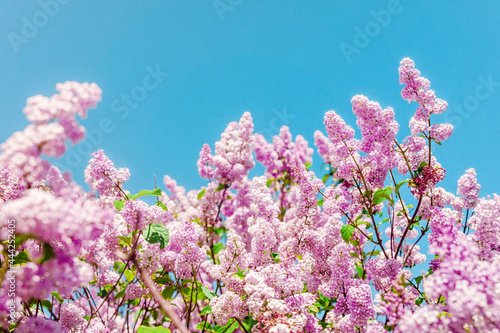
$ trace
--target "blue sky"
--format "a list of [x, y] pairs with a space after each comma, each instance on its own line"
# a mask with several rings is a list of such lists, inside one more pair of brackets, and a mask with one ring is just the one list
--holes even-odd
[[[320, 128], [324, 133], [323, 114], [333, 108], [354, 128], [355, 121], [350, 102], [353, 95], [362, 94], [386, 107], [394, 107], [400, 127], [399, 139], [410, 133], [407, 124], [417, 106], [401, 100], [397, 69], [403, 56], [414, 59], [418, 68], [431, 82], [437, 96], [449, 102], [448, 115], [435, 117], [434, 122], [452, 121], [456, 132], [434, 152], [448, 173], [443, 185], [448, 191], [455, 192], [457, 179], [470, 167], [476, 168], [482, 187], [481, 196], [498, 192], [500, 183], [498, 176], [499, 153], [500, 55], [500, 2], [439, 1], [295, 1], [200, 0], [152, 1], [2, 0], [0, 4], [0, 141], [4, 141], [14, 130], [21, 130], [28, 124], [22, 111], [28, 97], [38, 94], [53, 95], [56, 83], [66, 81], [95, 82], [103, 89], [103, 100], [83, 123], [94, 137], [70, 149], [69, 157], [63, 157], [57, 165], [72, 172], [79, 183], [83, 184], [83, 171], [92, 151], [102, 148], [118, 167], [128, 166], [132, 175], [128, 188], [133, 192], [154, 186], [153, 174], [161, 185], [164, 174], [169, 174], [188, 189], [200, 188], [204, 183], [197, 174], [196, 163], [202, 144], [206, 142], [213, 146], [229, 121], [238, 120], [245, 110], [252, 113], [256, 131], [269, 135], [278, 133], [280, 125], [289, 125], [293, 135], [301, 134], [313, 145], [313, 132]], [[127, 103], [123, 96], [135, 94], [136, 100]], [[316, 155], [315, 170], [322, 163]]]

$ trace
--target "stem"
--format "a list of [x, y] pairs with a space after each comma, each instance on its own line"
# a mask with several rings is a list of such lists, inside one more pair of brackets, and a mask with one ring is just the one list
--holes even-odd
[[241, 328], [247, 333], [249, 333], [238, 318], [234, 318], [240, 325]]
[[234, 318], [234, 320], [230, 323], [232, 324], [228, 325], [228, 327], [223, 331], [220, 333], [225, 333], [232, 325], [236, 320], [236, 318]]
[[403, 263], [403, 265], [404, 267], [411, 254], [413, 250], [413, 249], [421, 239], [426, 233], [428, 229], [428, 226], [429, 222], [427, 222], [427, 224], [425, 228], [420, 232], [422, 232], [420, 236], [412, 246], [406, 258]]
[[154, 298], [166, 315], [171, 319], [175, 326], [179, 329], [181, 333], [190, 333], [187, 329], [182, 323], [180, 319], [173, 309], [169, 302], [164, 299], [154, 283], [151, 278], [139, 265], [134, 253], [132, 257], [132, 262], [133, 262], [142, 278], [143, 281], [148, 288], [151, 292]]
[[365, 201], [364, 198], [365, 198], [361, 190], [361, 188], [359, 184], [358, 184], [356, 180], [354, 180], [357, 187], [361, 195], [363, 203], [368, 212], [373, 224], [373, 228], [375, 232], [377, 237], [377, 241], [376, 243], [380, 246], [385, 257], [387, 259], [389, 258], [384, 248], [380, 234], [378, 230], [376, 222], [373, 215], [371, 197], [370, 200], [370, 205], [368, 206]]
[[359, 228], [351, 218], [341, 209], [340, 208], [341, 213], [349, 220], [353, 227], [354, 227], [369, 240], [373, 243], [379, 245], [379, 243], [374, 241], [360, 229]]
[[415, 178], [413, 174], [408, 160], [402, 148], [399, 144], [395, 138], [394, 141], [400, 150], [401, 153], [404, 158], [405, 161], [408, 167], [409, 172], [411, 176], [412, 180], [415, 180]]
[[394, 258], [396, 258], [398, 253], [402, 246], [403, 242], [410, 227], [414, 222], [415, 224], [415, 219], [422, 201], [423, 195], [424, 194], [421, 194], [416, 208], [414, 213], [405, 230], [401, 238], [397, 248], [394, 255]]

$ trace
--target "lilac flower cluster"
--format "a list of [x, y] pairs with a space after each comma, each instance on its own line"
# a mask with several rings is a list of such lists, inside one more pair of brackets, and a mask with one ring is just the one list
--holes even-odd
[[215, 156], [211, 155], [211, 151], [208, 145], [205, 144], [200, 154], [200, 158], [197, 163], [200, 176], [207, 179], [216, 178], [223, 184], [227, 184], [239, 179], [247, 174], [249, 170], [253, 168], [255, 164], [253, 160], [252, 151], [252, 135], [254, 127], [250, 113], [246, 111], [239, 122], [231, 122], [221, 136], [221, 140], [215, 143]]
[[73, 144], [81, 141], [85, 136], [85, 128], [79, 124], [75, 118], [77, 114], [82, 118], [86, 117], [88, 108], [94, 108], [101, 99], [101, 89], [95, 84], [68, 82], [55, 86], [59, 93], [49, 97], [38, 95], [28, 99], [24, 112], [31, 123], [22, 131], [16, 132], [4, 142], [0, 146], [3, 158], [8, 160], [11, 170], [23, 174], [22, 180], [29, 184], [43, 179], [50, 166], [49, 162], [42, 159], [41, 155], [58, 158], [66, 151], [65, 142], [69, 139]]
[[[86, 131], [75, 120], [76, 114], [83, 118], [100, 99], [100, 89], [94, 84], [65, 83], [57, 86], [59, 94], [49, 97], [37, 96], [30, 98], [24, 112], [32, 124], [0, 145], [0, 233], [2, 256], [0, 260], [0, 328], [24, 332], [138, 332], [165, 328], [173, 332], [309, 332], [313, 333], [450, 332], [500, 332], [500, 198], [497, 194], [480, 199], [476, 170], [470, 169], [459, 179], [456, 195], [437, 186], [447, 175], [432, 151], [453, 133], [450, 124], [431, 124], [431, 116], [446, 111], [447, 103], [435, 97], [428, 80], [422, 77], [411, 59], [404, 58], [398, 71], [404, 99], [419, 103], [409, 125], [411, 133], [401, 143], [396, 139], [399, 129], [393, 108], [384, 108], [360, 94], [352, 98], [352, 108], [361, 135], [360, 139], [336, 111], [328, 111], [323, 118], [327, 136], [316, 130], [313, 140], [323, 161], [329, 165], [325, 176], [311, 171], [313, 150], [301, 135], [294, 137], [285, 125], [269, 144], [261, 134], [254, 134], [251, 113], [244, 113], [239, 122], [230, 122], [212, 152], [208, 144], [203, 145], [197, 165], [200, 176], [209, 182], [200, 189], [187, 191], [172, 178], [164, 175], [165, 192], [157, 188], [132, 195], [124, 184], [131, 177], [128, 168], [117, 168], [101, 149], [92, 154], [84, 175], [89, 191], [77, 185], [68, 173], [63, 173], [41, 156], [58, 157], [65, 152], [65, 141], [79, 142]], [[17, 271], [14, 304], [20, 316], [11, 321], [8, 295], [11, 284], [7, 270], [12, 265]], [[9, 220], [16, 223], [15, 259], [6, 245], [12, 234]], [[255, 166], [254, 155], [266, 170], [262, 176], [250, 177], [248, 172]], [[408, 179], [397, 182], [393, 172], [395, 168]], [[427, 240], [432, 260], [421, 252]], [[428, 262], [427, 272], [416, 266]]]
[[294, 142], [288, 126], [283, 126], [280, 130], [279, 135], [273, 137], [273, 143], [267, 143], [263, 135], [259, 134], [254, 134], [255, 144], [254, 150], [256, 155], [256, 159], [266, 168], [266, 176], [278, 178], [283, 175], [283, 172], [292, 173], [291, 166], [299, 164], [301, 165], [308, 162], [312, 162], [313, 149], [308, 147], [308, 142], [300, 135], [296, 136], [295, 142]]
[[100, 195], [103, 196], [110, 196], [112, 197], [121, 196], [117, 189], [121, 186], [121, 184], [129, 179], [130, 173], [127, 168], [116, 169], [110, 159], [104, 154], [102, 150], [99, 150], [92, 154], [93, 158], [90, 160], [85, 172], [85, 182]]

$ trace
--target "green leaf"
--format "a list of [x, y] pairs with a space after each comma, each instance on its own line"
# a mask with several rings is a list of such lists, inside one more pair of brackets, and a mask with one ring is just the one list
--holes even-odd
[[216, 228], [213, 230], [218, 236], [222, 236], [224, 233], [224, 227], [219, 227], [221, 228]]
[[201, 330], [207, 332], [215, 332], [215, 331], [210, 323], [206, 321], [201, 321], [196, 327], [196, 329]]
[[20, 234], [16, 236], [15, 241], [15, 247], [16, 249], [27, 240], [30, 239], [35, 238], [34, 236], [30, 235], [22, 234]]
[[242, 322], [242, 326], [249, 332], [251, 331], [253, 326], [259, 322], [255, 320], [250, 316], [247, 316], [245, 320], [245, 321]]
[[45, 262], [55, 257], [55, 253], [53, 248], [52, 247], [49, 243], [43, 243], [43, 256], [40, 262], [41, 263]]
[[42, 306], [50, 310], [52, 310], [52, 303], [50, 301], [46, 300], [42, 300], [40, 301], [42, 305]]
[[419, 165], [419, 166], [416, 171], [415, 174], [416, 175], [420, 174], [422, 172], [423, 168], [424, 167], [428, 165], [425, 161], [422, 161]]
[[132, 236], [115, 236], [119, 239], [125, 244], [123, 245], [131, 246], [132, 244]]
[[356, 266], [356, 271], [359, 277], [362, 278], [364, 273], [363, 268], [359, 266]]
[[230, 185], [228, 184], [219, 184], [219, 185], [216, 189], [215, 191], [218, 192], [226, 189], [230, 187]]
[[396, 196], [399, 192], [399, 190], [402, 185], [409, 182], [411, 180], [407, 179], [406, 180], [399, 182], [396, 186], [395, 190]]
[[124, 274], [126, 278], [126, 279], [129, 283], [133, 281], [135, 277], [135, 275], [130, 269], [126, 269], [128, 270], [125, 270]]
[[197, 200], [203, 199], [202, 198], [204, 197], [206, 190], [207, 189], [203, 189], [198, 193]]
[[151, 223], [146, 230], [145, 236], [144, 236], [146, 240], [147, 241], [152, 244], [159, 243], [160, 243], [160, 249], [166, 248], [165, 247], [169, 241], [169, 232], [167, 228], [161, 223], [159, 223], [155, 224]]
[[168, 333], [172, 332], [168, 329], [164, 327], [160, 326], [156, 327], [152, 327], [140, 326], [137, 332], [138, 333]]
[[117, 210], [120, 211], [121, 211], [122, 207], [123, 209], [124, 204], [124, 200], [116, 200], [118, 201], [114, 201], [114, 205]]
[[165, 284], [171, 282], [171, 280], [169, 276], [167, 274], [166, 276], [158, 278], [154, 280], [155, 282], [156, 283], [161, 284]]
[[116, 294], [114, 295], [114, 299], [115, 299], [125, 296], [125, 288], [121, 290]]
[[164, 211], [168, 211], [168, 209], [166, 205], [162, 202], [161, 201], [157, 201], [156, 205], [162, 208]]
[[31, 261], [26, 251], [24, 250], [20, 252], [14, 257], [14, 265], [18, 265], [23, 264], [27, 262]]
[[175, 286], [171, 285], [171, 286], [166, 287], [161, 293], [164, 298], [167, 299], [171, 299], [173, 294], [174, 293], [176, 289]]
[[58, 292], [53, 292], [51, 293], [59, 302], [60, 303], [62, 304], [63, 303], [63, 299], [61, 298]]
[[319, 198], [317, 205], [321, 207], [323, 206], [324, 200], [322, 197], [320, 200]]
[[275, 262], [278, 263], [279, 263], [280, 258], [280, 254], [279, 253], [275, 253], [271, 252], [272, 257], [273, 257]]
[[318, 313], [320, 310], [314, 305], [310, 305], [308, 308], [311, 312], [316, 313]]
[[416, 281], [417, 285], [421, 285], [420, 284], [423, 278], [423, 276], [419, 276], [415, 278], [415, 283]]
[[360, 215], [356, 220], [355, 222], [356, 226], [363, 225], [363, 224], [367, 225], [367, 227], [368, 229], [371, 225], [371, 223], [366, 221], [359, 221], [358, 219], [362, 217], [362, 215]]
[[221, 332], [227, 333], [231, 333], [235, 331], [235, 330], [239, 328], [239, 323], [235, 320], [232, 321], [224, 326], [216, 328], [216, 332], [219, 333], [223, 333]]
[[393, 206], [394, 202], [393, 200], [389, 195], [385, 194], [379, 194], [373, 201], [373, 205], [377, 205], [381, 203], [386, 200], [388, 200]]
[[390, 196], [391, 192], [392, 194], [392, 187], [385, 187], [387, 188], [377, 190], [374, 194], [373, 197], [373, 202], [372, 200], [373, 205], [375, 205], [379, 204], [385, 200], [387, 200], [386, 199], [390, 201], [393, 206], [394, 202]]
[[326, 183], [326, 182], [330, 176], [330, 174], [325, 174], [322, 178], [322, 182], [325, 183]]
[[343, 240], [347, 243], [349, 243], [351, 237], [354, 230], [354, 227], [350, 225], [343, 225], [341, 228], [341, 233]]
[[157, 188], [153, 190], [142, 190], [138, 193], [132, 196], [131, 199], [134, 200], [142, 196], [148, 195], [155, 196], [161, 196], [162, 194], [161, 189]]
[[218, 296], [217, 294], [209, 290], [206, 286], [202, 286], [202, 290], [203, 292], [209, 300], [213, 299], [213, 298]]
[[307, 170], [310, 170], [308, 169], [312, 168], [312, 163], [310, 162], [306, 162], [305, 165]]
[[218, 243], [214, 245], [213, 248], [214, 255], [215, 255], [219, 252], [224, 248], [224, 244], [220, 243]]
[[266, 186], [269, 187], [272, 185], [273, 181], [272, 177], [271, 179], [268, 179], [266, 183]]
[[245, 275], [244, 276], [244, 271], [240, 270], [239, 266], [238, 268], [237, 266], [237, 271], [236, 275], [240, 277], [242, 279], [244, 279]]
[[208, 305], [200, 312], [200, 316], [201, 315], [212, 313], [212, 310], [210, 306]]

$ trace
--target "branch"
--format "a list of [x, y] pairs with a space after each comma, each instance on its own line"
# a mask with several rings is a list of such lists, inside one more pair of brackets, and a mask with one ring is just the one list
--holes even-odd
[[151, 292], [154, 298], [158, 303], [167, 316], [171, 319], [175, 326], [179, 329], [181, 333], [190, 333], [187, 329], [182, 323], [180, 319], [173, 309], [169, 302], [164, 299], [156, 286], [151, 278], [139, 265], [134, 253], [133, 258], [132, 256], [132, 261], [135, 265], [141, 276], [143, 281], [148, 288]]

